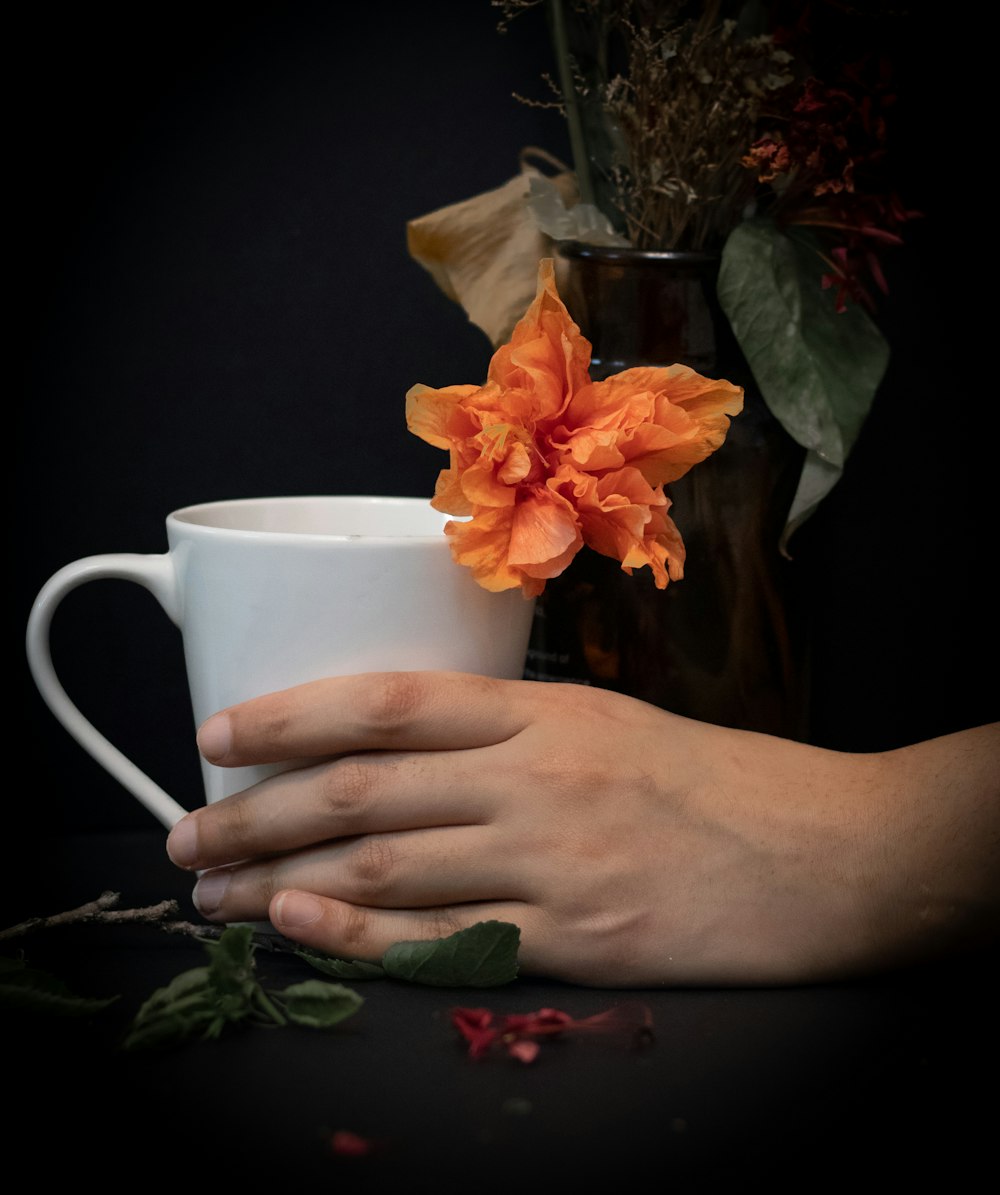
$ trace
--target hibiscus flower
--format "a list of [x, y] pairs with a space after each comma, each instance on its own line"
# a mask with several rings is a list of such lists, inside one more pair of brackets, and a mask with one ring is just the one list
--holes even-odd
[[499, 591], [520, 586], [526, 598], [540, 595], [547, 580], [561, 574], [584, 545], [620, 561], [624, 572], [649, 565], [658, 589], [683, 576], [684, 544], [669, 512], [663, 485], [676, 480], [722, 445], [732, 417], [742, 409], [743, 390], [723, 380], [706, 379], [684, 365], [632, 368], [597, 382], [589, 377], [591, 349], [557, 293], [552, 259], [540, 262], [536, 299], [491, 360], [485, 385], [413, 386], [406, 396], [408, 428], [430, 444], [450, 451], [450, 465], [438, 478], [432, 506], [459, 518], [445, 525], [454, 560], [468, 567], [484, 589]]

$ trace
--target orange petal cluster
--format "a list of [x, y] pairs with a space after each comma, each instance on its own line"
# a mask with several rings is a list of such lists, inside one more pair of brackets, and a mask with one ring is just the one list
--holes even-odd
[[481, 586], [494, 592], [520, 586], [526, 598], [540, 595], [547, 580], [561, 574], [584, 545], [620, 561], [624, 572], [649, 565], [658, 589], [683, 576], [684, 542], [668, 513], [671, 503], [662, 490], [723, 444], [731, 417], [742, 409], [743, 391], [726, 381], [707, 379], [684, 365], [632, 368], [597, 382], [589, 378], [591, 347], [571, 318], [556, 289], [552, 259], [540, 262], [537, 296], [505, 344], [492, 357], [485, 385], [413, 386], [406, 396], [408, 429], [430, 444], [450, 451], [450, 466], [439, 474], [432, 506], [459, 518], [445, 525], [454, 560], [469, 567]]

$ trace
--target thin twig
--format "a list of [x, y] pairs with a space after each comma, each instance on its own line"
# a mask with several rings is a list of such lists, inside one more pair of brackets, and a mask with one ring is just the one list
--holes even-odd
[[0, 931], [0, 940], [7, 940], [24, 936], [37, 930], [69, 924], [76, 922], [91, 920], [115, 906], [121, 897], [119, 893], [105, 891], [100, 897], [77, 908], [47, 917], [35, 917]]
[[[202, 940], [219, 940], [228, 926], [222, 925], [197, 924], [186, 921], [169, 921], [160, 923], [159, 927], [166, 933], [187, 935]], [[268, 933], [253, 933], [252, 944], [259, 949], [272, 953], [293, 954], [302, 949], [301, 945], [279, 935]]]
[[45, 929], [56, 928], [83, 922], [110, 924], [135, 923], [154, 923], [179, 912], [179, 906], [175, 900], [165, 900], [151, 906], [121, 910], [115, 908], [120, 898], [120, 893], [106, 891], [98, 898], [79, 907], [46, 917], [35, 917], [0, 931], [0, 940], [12, 940]]
[[[182, 920], [164, 920], [169, 917], [175, 918], [179, 911], [177, 900], [168, 899], [146, 907], [120, 910], [113, 907], [120, 901], [120, 893], [106, 891], [100, 897], [77, 908], [46, 917], [35, 917], [0, 931], [0, 940], [12, 940], [40, 930], [81, 923], [121, 924], [126, 923], [153, 924], [167, 933], [182, 934], [202, 940], [218, 940], [226, 930], [226, 925], [198, 924]], [[301, 948], [298, 944], [280, 935], [267, 933], [254, 933], [252, 941], [256, 948], [272, 953], [293, 954]]]
[[179, 911], [178, 901], [172, 899], [168, 899], [147, 907], [110, 911], [91, 919], [105, 924], [136, 923], [154, 923], [162, 921], [166, 917], [176, 915]]

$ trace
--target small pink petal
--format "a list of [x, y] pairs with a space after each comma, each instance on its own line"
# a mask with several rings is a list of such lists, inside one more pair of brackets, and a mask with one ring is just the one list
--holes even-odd
[[508, 1054], [526, 1064], [533, 1062], [540, 1051], [540, 1047], [537, 1041], [522, 1039], [517, 1039], [507, 1045]]

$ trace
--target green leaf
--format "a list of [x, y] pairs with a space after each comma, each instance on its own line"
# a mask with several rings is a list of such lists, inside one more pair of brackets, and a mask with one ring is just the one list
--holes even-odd
[[381, 960], [388, 976], [434, 986], [451, 987], [481, 987], [498, 986], [512, 981], [518, 974], [517, 955], [520, 931], [516, 925], [498, 921], [485, 921], [442, 939], [431, 941], [403, 942], [392, 945]]
[[210, 957], [209, 972], [209, 982], [221, 993], [248, 994], [255, 982], [253, 975], [254, 969], [252, 940], [253, 930], [249, 925], [228, 926], [218, 940], [204, 940], [203, 945]]
[[854, 302], [838, 314], [833, 290], [822, 288], [821, 279], [826, 268], [815, 237], [800, 228], [788, 233], [767, 220], [746, 221], [731, 232], [724, 249], [718, 287], [718, 296], [767, 406], [792, 438], [809, 450], [809, 471], [793, 504], [792, 517], [800, 523], [835, 484], [869, 410], [889, 361], [889, 346], [865, 311]]
[[290, 1020], [296, 1024], [314, 1028], [328, 1028], [346, 1019], [358, 1011], [364, 1001], [356, 992], [340, 984], [333, 984], [314, 979], [310, 979], [277, 992], [269, 992], [270, 997], [279, 1003]]
[[287, 1023], [287, 1018], [277, 1007], [262, 987], [258, 983], [255, 987], [252, 997], [253, 1003], [259, 1011], [262, 1022], [270, 1021], [280, 1026]]
[[308, 950], [300, 949], [294, 952], [298, 957], [323, 974], [339, 979], [358, 981], [385, 978], [386, 972], [381, 965], [358, 960], [348, 961]]
[[144, 1049], [176, 1044], [196, 1036], [208, 1036], [216, 1023], [225, 1020], [220, 1016], [216, 991], [209, 981], [209, 967], [199, 967], [179, 974], [166, 986], [156, 990], [140, 1008], [123, 1043], [125, 1050]]
[[120, 997], [97, 998], [81, 996], [71, 991], [62, 980], [48, 972], [30, 967], [23, 959], [0, 958], [0, 1008], [59, 1016], [85, 1016], [102, 1010], [116, 1001]]
[[176, 1044], [195, 1037], [213, 1039], [219, 1036], [227, 1024], [239, 1023], [249, 1017], [260, 1004], [261, 990], [254, 976], [252, 926], [240, 925], [228, 927], [217, 941], [203, 940], [202, 944], [210, 960], [208, 965], [181, 973], [167, 985], [153, 993], [141, 1007], [123, 1043], [126, 1050], [150, 1048]]
[[151, 994], [140, 1008], [136, 1020], [147, 1019], [175, 1006], [185, 1004], [193, 998], [207, 998], [212, 994], [209, 982], [209, 969], [203, 966], [186, 971], [175, 976], [168, 985], [158, 989]]

